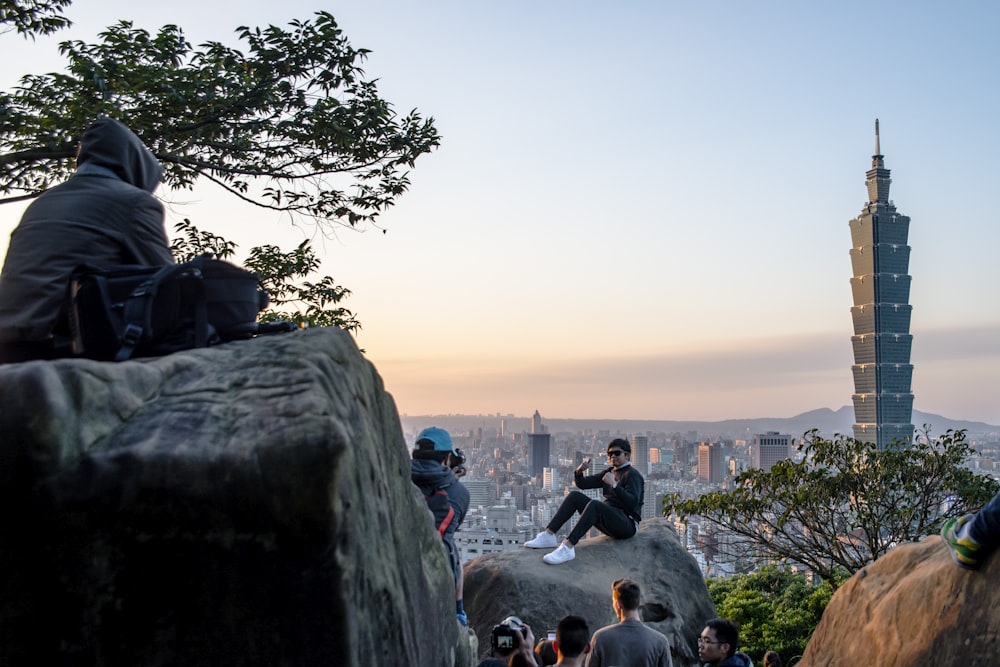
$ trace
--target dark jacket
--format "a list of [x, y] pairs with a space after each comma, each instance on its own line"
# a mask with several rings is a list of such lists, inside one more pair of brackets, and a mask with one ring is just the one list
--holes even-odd
[[[754, 667], [751, 659], [744, 652], [737, 651], [734, 655], [726, 658], [718, 663], [717, 667]], [[709, 667], [709, 663], [705, 663], [705, 667]]]
[[457, 477], [451, 469], [434, 460], [424, 459], [412, 459], [411, 464], [411, 479], [417, 487], [425, 488], [432, 492], [440, 489], [444, 490], [455, 513], [443, 537], [447, 540], [451, 538], [464, 519], [470, 505], [470, 497], [468, 489], [460, 483]]
[[640, 473], [631, 464], [619, 468], [616, 473], [618, 485], [613, 489], [603, 483], [602, 478], [606, 473], [616, 468], [610, 467], [594, 475], [586, 476], [580, 471], [575, 471], [575, 485], [581, 489], [592, 489], [601, 488], [605, 501], [610, 505], [621, 509], [631, 518], [637, 522], [641, 520], [641, 509], [643, 504], [644, 486], [644, 481]]
[[43, 193], [26, 210], [11, 236], [6, 258], [0, 277], [0, 342], [24, 342], [43, 341], [65, 328], [63, 306], [69, 275], [81, 264], [103, 267], [125, 264], [160, 265], [173, 263], [165, 230], [163, 206], [152, 194], [162, 177], [162, 168], [155, 157], [129, 129], [115, 119], [101, 118], [88, 129], [81, 140], [77, 171], [69, 180]]

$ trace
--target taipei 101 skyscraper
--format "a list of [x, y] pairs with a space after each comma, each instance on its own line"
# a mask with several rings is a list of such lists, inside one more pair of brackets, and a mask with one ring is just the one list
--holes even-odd
[[853, 274], [851, 281], [854, 305], [851, 310], [854, 329], [852, 340], [854, 363], [852, 367], [855, 391], [852, 397], [856, 422], [853, 426], [854, 436], [858, 440], [875, 443], [882, 450], [895, 441], [904, 445], [913, 439], [911, 382], [913, 367], [910, 361], [912, 338], [909, 330], [912, 307], [908, 303], [911, 278], [908, 271], [910, 248], [907, 244], [909, 217], [899, 214], [889, 198], [890, 170], [885, 168], [880, 149], [879, 124], [875, 119], [875, 154], [872, 158], [872, 167], [866, 174], [868, 200], [860, 215], [849, 223], [853, 248], [850, 252]]

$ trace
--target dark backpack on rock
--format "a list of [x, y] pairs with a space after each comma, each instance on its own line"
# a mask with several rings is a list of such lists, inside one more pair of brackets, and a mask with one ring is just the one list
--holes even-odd
[[132, 357], [159, 356], [182, 350], [253, 337], [258, 331], [257, 315], [269, 304], [267, 294], [261, 287], [257, 275], [231, 264], [206, 255], [185, 263], [159, 267], [137, 266], [120, 266], [103, 269], [84, 266], [74, 271], [69, 283], [67, 308], [75, 355], [93, 359], [123, 361]]
[[445, 534], [451, 523], [455, 515], [454, 509], [451, 505], [447, 493], [442, 489], [434, 489], [424, 486], [420, 487], [428, 507], [433, 515], [436, 529], [440, 537], [444, 538]]

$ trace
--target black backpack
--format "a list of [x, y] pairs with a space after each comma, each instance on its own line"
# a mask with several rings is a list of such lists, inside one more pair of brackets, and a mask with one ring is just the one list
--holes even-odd
[[165, 355], [176, 351], [253, 337], [258, 331], [257, 315], [269, 304], [267, 294], [261, 287], [257, 275], [231, 264], [205, 255], [186, 263], [155, 267], [126, 265], [102, 269], [83, 266], [74, 271], [69, 282], [67, 307], [74, 355], [93, 359], [123, 361], [133, 357]]
[[434, 489], [422, 486], [421, 489], [428, 507], [431, 511], [433, 515], [436, 529], [440, 537], [444, 538], [445, 534], [455, 515], [454, 509], [451, 505], [447, 493], [442, 489]]

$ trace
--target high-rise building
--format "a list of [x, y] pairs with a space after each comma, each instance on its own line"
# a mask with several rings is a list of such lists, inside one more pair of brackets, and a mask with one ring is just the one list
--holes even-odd
[[674, 461], [678, 466], [685, 467], [690, 466], [690, 460], [689, 456], [690, 450], [688, 443], [682, 440], [677, 440], [674, 444]]
[[646, 520], [662, 516], [662, 501], [664, 493], [660, 490], [652, 480], [646, 480], [644, 484], [643, 503], [641, 510], [641, 519]]
[[496, 498], [496, 484], [490, 480], [463, 478], [460, 482], [469, 490], [470, 499], [469, 508], [485, 507], [490, 507]]
[[543, 470], [543, 486], [542, 488], [548, 491], [555, 491], [562, 487], [562, 476], [561, 476], [558, 468], [546, 467]]
[[545, 467], [550, 467], [550, 445], [551, 435], [547, 433], [528, 433], [529, 443], [528, 442], [529, 451], [529, 474], [534, 477], [542, 479]]
[[545, 429], [541, 422], [541, 418], [540, 414], [538, 410], [536, 410], [533, 415], [531, 421], [531, 433], [543, 433]]
[[851, 283], [854, 305], [851, 310], [854, 332], [851, 339], [854, 357], [852, 368], [855, 392], [852, 396], [855, 415], [854, 438], [885, 448], [893, 441], [908, 442], [913, 438], [911, 382], [913, 368], [910, 362], [912, 338], [909, 332], [911, 308], [908, 302], [911, 278], [908, 274], [909, 247], [907, 243], [910, 218], [899, 213], [889, 198], [890, 170], [885, 168], [880, 148], [879, 125], [875, 120], [875, 154], [872, 158], [872, 167], [866, 174], [868, 200], [860, 215], [849, 223], [853, 247], [850, 252], [853, 272]]
[[645, 435], [632, 435], [630, 444], [632, 448], [631, 459], [631, 463], [644, 478], [649, 473], [649, 438]]
[[722, 446], [718, 443], [702, 442], [698, 448], [698, 481], [705, 483], [718, 483], [722, 482], [724, 473], [722, 462]]
[[776, 432], [769, 432], [754, 435], [751, 445], [751, 467], [769, 470], [778, 461], [788, 458], [791, 445], [791, 436], [787, 434], [780, 434]]

